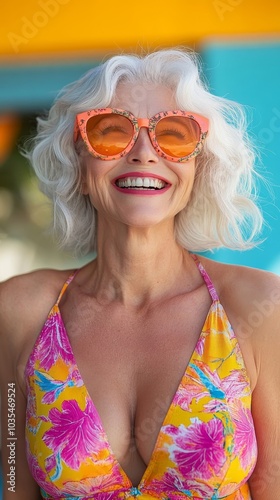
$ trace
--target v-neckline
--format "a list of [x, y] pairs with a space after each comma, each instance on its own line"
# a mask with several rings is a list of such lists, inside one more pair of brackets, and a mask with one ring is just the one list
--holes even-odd
[[186, 367], [171, 401], [164, 418], [157, 436], [156, 441], [146, 468], [141, 478], [139, 483], [135, 486], [119, 462], [111, 446], [101, 418], [98, 410], [85, 384], [76, 360], [61, 312], [58, 302], [54, 306], [59, 316], [66, 341], [68, 345], [70, 354], [72, 358], [74, 366], [83, 385], [86, 394], [86, 398], [92, 406], [97, 417], [108, 449], [121, 475], [125, 480], [127, 484], [125, 486], [131, 489], [134, 488], [138, 489], [143, 488], [147, 477], [150, 473], [159, 448], [159, 443], [162, 436], [163, 429], [166, 425], [172, 414], [175, 408], [174, 401], [183, 384], [184, 379], [192, 362], [196, 350], [203, 336], [204, 331], [210, 315], [217, 306], [218, 300], [213, 300], [213, 298], [207, 313], [205, 320], [197, 341], [189, 359], [188, 363]]

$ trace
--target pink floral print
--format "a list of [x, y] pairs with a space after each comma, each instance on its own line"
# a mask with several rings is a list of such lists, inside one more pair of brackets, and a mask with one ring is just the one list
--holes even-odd
[[[117, 500], [134, 498], [170, 500], [211, 500], [251, 500], [248, 481], [256, 462], [257, 452], [256, 439], [251, 412], [251, 391], [243, 359], [237, 340], [209, 277], [200, 263], [196, 262], [207, 285], [213, 301], [194, 351], [162, 424], [155, 447], [142, 479], [138, 485], [133, 484], [117, 460], [110, 446], [99, 415], [82, 380], [59, 309], [59, 299], [54, 306], [36, 342], [26, 367], [28, 398], [26, 417], [26, 446], [28, 463], [34, 478], [41, 488], [42, 498], [52, 500]], [[66, 281], [60, 297], [71, 281], [73, 276]]]
[[164, 430], [165, 433], [173, 436], [173, 444], [168, 447], [171, 460], [176, 463], [181, 474], [185, 477], [189, 477], [190, 474], [195, 474], [195, 476], [209, 479], [213, 474], [218, 475], [226, 460], [224, 450], [225, 439], [224, 436], [224, 427], [222, 421], [216, 418], [207, 422], [203, 422], [197, 419], [188, 427], [181, 425], [178, 427], [167, 426]]
[[90, 455], [98, 455], [104, 445], [104, 434], [96, 413], [90, 401], [87, 401], [85, 409], [82, 411], [75, 400], [62, 401], [62, 412], [56, 408], [52, 408], [49, 413], [49, 419], [52, 424], [51, 428], [45, 433], [43, 439], [46, 444], [54, 454], [61, 452], [61, 457], [65, 464], [73, 469], [77, 470], [82, 462]]
[[71, 351], [70, 347], [65, 338], [63, 334], [63, 324], [61, 320], [61, 316], [59, 314], [55, 314], [49, 317], [43, 329], [44, 333], [42, 337], [42, 341], [40, 343], [40, 350], [39, 354], [41, 362], [41, 366], [44, 370], [48, 371], [57, 361], [59, 357], [67, 362], [72, 362], [73, 357]]
[[252, 449], [257, 455], [257, 448], [254, 429], [252, 417], [251, 413], [248, 408], [244, 408], [240, 402], [237, 402], [234, 408], [233, 419], [236, 424], [236, 430], [234, 448], [234, 452], [239, 454], [241, 464], [244, 469], [247, 469], [250, 464]]
[[[91, 478], [86, 478], [81, 481], [77, 482], [71, 482], [64, 484], [67, 488], [68, 493], [72, 493], [76, 495], [79, 494], [86, 495], [90, 489], [96, 489], [100, 490], [104, 489], [113, 488], [115, 484], [116, 478], [119, 482], [123, 481], [121, 476], [117, 470], [115, 474], [106, 474], [98, 476]], [[120, 491], [115, 492], [116, 499]], [[113, 499], [113, 491], [111, 494]]]

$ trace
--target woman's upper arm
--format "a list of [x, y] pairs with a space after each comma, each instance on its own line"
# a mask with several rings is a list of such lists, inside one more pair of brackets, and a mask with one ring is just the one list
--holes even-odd
[[[20, 314], [15, 313], [15, 306], [18, 293], [15, 289], [17, 285], [17, 280], [0, 284], [0, 375], [1, 397], [1, 443], [2, 450], [1, 454], [3, 477], [3, 500], [37, 500], [41, 498], [38, 487], [31, 475], [27, 462], [25, 451], [25, 418], [26, 400], [19, 383], [17, 379], [16, 367], [16, 363], [20, 353], [23, 340], [23, 328], [19, 326]], [[17, 337], [17, 330], [20, 332]]]
[[[271, 301], [270, 307], [263, 308], [263, 320], [261, 325], [253, 340], [257, 360], [258, 372], [257, 382], [253, 391], [252, 404], [252, 411], [257, 438], [258, 448], [258, 457], [256, 467], [249, 481], [252, 498], [254, 500], [279, 500], [280, 496], [280, 279], [276, 278], [273, 282], [272, 293], [271, 295], [278, 296], [279, 300]], [[263, 299], [263, 303], [267, 302], [267, 297]]]

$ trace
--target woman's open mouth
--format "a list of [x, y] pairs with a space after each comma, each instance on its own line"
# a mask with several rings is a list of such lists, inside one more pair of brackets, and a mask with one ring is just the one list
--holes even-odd
[[145, 177], [127, 177], [123, 178], [117, 179], [115, 183], [117, 187], [122, 189], [149, 190], [161, 190], [165, 188], [168, 184], [162, 180], [157, 178]]
[[157, 195], [165, 193], [171, 186], [167, 179], [149, 172], [139, 172], [130, 172], [126, 174], [123, 174], [115, 178], [112, 182], [114, 187], [119, 191], [125, 194], [148, 195]]

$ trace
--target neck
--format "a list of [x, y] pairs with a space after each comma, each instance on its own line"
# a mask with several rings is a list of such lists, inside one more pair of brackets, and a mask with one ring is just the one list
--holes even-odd
[[103, 223], [98, 223], [98, 245], [94, 271], [93, 290], [99, 300], [107, 302], [118, 301], [128, 306], [141, 307], [154, 301], [161, 300], [172, 294], [173, 289], [178, 291], [178, 283], [182, 282], [182, 289], [186, 289], [186, 274], [183, 278], [182, 270], [194, 265], [189, 255], [174, 239], [174, 227], [173, 222], [166, 223], [148, 228], [136, 228], [123, 225]]

